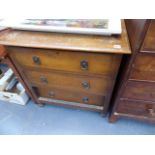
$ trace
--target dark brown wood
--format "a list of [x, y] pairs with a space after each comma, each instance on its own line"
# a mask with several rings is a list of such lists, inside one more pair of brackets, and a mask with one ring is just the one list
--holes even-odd
[[134, 99], [139, 100], [154, 101], [155, 101], [155, 83], [150, 82], [148, 83], [149, 82], [133, 81], [128, 81], [126, 85], [126, 89], [123, 91], [122, 96], [124, 98]]
[[136, 117], [143, 119], [148, 119], [148, 120], [150, 119], [155, 121], [155, 102], [147, 102], [136, 100], [131, 100], [121, 99], [119, 103], [119, 107], [118, 105], [117, 110], [114, 114], [114, 115], [132, 117]]
[[139, 20], [135, 19], [128, 19], [130, 20], [125, 20], [126, 22], [128, 33], [131, 46], [133, 52], [134, 52], [140, 49], [141, 45], [142, 44], [146, 29], [147, 29], [148, 25], [148, 23], [151, 21], [144, 19]]
[[155, 20], [127, 20], [127, 22], [126, 23], [129, 35], [129, 38], [133, 52], [133, 54], [129, 57], [128, 57], [126, 62], [124, 62], [127, 67], [123, 69], [123, 73], [120, 77], [121, 82], [115, 92], [115, 97], [113, 101], [114, 106], [111, 115], [109, 119], [110, 123], [116, 121], [115, 117], [119, 118], [124, 117], [132, 118], [140, 120], [144, 120], [150, 122], [155, 122], [155, 117], [154, 113], [155, 105], [155, 96], [154, 92], [155, 88], [155, 80], [154, 76], [155, 66], [154, 60], [155, 56], [154, 52], [155, 37], [154, 32], [155, 34]]
[[66, 106], [69, 107], [79, 108], [103, 112], [105, 115], [108, 109], [111, 96], [123, 54], [131, 53], [124, 21], [122, 22], [123, 33], [119, 36], [101, 36], [83, 35], [67, 34], [51, 33], [39, 32], [19, 31], [10, 29], [0, 34], [0, 44], [4, 46], [10, 59], [15, 66], [22, 79], [24, 79], [24, 83], [35, 100], [37, 104], [46, 103]]
[[136, 79], [146, 81], [153, 81], [151, 82], [155, 81], [155, 56], [154, 54], [138, 53], [138, 55], [135, 59], [132, 66], [131, 74], [129, 78], [132, 79]]
[[154, 54], [155, 50], [155, 30], [154, 32], [155, 26], [155, 20], [151, 20], [149, 28], [147, 34], [145, 38], [144, 43], [141, 50], [143, 52], [153, 52]]

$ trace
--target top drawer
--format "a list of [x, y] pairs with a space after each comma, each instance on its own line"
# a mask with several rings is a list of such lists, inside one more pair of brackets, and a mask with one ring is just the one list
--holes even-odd
[[155, 55], [153, 54], [138, 53], [138, 54], [132, 66], [131, 74], [130, 75], [130, 79], [134, 79], [148, 81], [155, 81]]
[[151, 20], [151, 22], [148, 30], [146, 36], [142, 47], [142, 51], [149, 52], [149, 51], [154, 52], [155, 52], [155, 20]]
[[121, 57], [121, 55], [109, 54], [101, 54], [97, 53], [97, 54], [93, 53], [83, 52], [79, 52], [71, 51], [73, 52], [55, 50], [35, 49], [30, 48], [8, 47], [7, 50], [9, 53], [14, 62], [20, 64], [18, 65], [24, 66], [33, 67], [41, 69], [48, 69], [65, 71], [74, 72], [90, 73], [95, 74], [113, 75], [116, 73], [120, 63]]

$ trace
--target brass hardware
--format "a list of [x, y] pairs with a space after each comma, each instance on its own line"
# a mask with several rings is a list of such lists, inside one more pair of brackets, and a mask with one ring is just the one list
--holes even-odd
[[48, 95], [50, 96], [48, 97], [53, 97], [51, 98], [55, 97], [55, 93], [51, 91], [51, 93], [50, 91]]
[[88, 70], [88, 61], [86, 60], [82, 60], [80, 63], [81, 69], [84, 70]]
[[41, 82], [47, 84], [48, 82], [47, 78], [43, 76], [41, 76], [40, 79]]
[[88, 103], [89, 99], [88, 97], [85, 97], [81, 100], [85, 103]]
[[35, 64], [40, 65], [41, 63], [40, 58], [36, 56], [33, 56], [32, 59]]
[[148, 113], [152, 116], [155, 116], [155, 110], [151, 108], [147, 110], [150, 112]]
[[146, 105], [147, 109], [147, 110], [151, 116], [155, 116], [155, 111], [152, 104], [148, 104]]
[[86, 81], [83, 81], [82, 83], [82, 87], [86, 89], [89, 89], [90, 87], [90, 83]]

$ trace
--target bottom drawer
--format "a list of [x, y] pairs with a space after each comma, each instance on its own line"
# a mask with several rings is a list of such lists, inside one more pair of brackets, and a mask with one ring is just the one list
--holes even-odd
[[139, 101], [131, 100], [127, 100], [124, 99], [120, 100], [120, 101], [117, 107], [117, 110], [116, 110], [118, 114], [134, 115], [141, 116], [150, 117], [154, 117], [155, 119], [155, 103], [149, 102]]
[[69, 91], [64, 90], [56, 88], [46, 88], [38, 87], [34, 87], [34, 91], [35, 91], [38, 97], [50, 98], [51, 99], [62, 100], [66, 101], [82, 103], [87, 104], [89, 104], [103, 106], [105, 101], [105, 96], [84, 93]]

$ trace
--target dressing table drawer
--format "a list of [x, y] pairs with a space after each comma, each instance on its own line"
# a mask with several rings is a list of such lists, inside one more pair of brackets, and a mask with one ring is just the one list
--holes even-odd
[[113, 76], [116, 74], [121, 58], [121, 55], [108, 54], [104, 54], [94, 53], [69, 51], [54, 50], [36, 49], [27, 48], [11, 47], [12, 48], [7, 48], [7, 49], [14, 61], [15, 61], [21, 66], [25, 66], [33, 68], [36, 68], [44, 70], [54, 70], [70, 72], [85, 74], [97, 74]]
[[110, 90], [112, 81], [114, 81], [110, 78], [106, 77], [88, 76], [72, 74], [67, 74], [59, 72], [46, 72], [32, 71], [28, 70], [30, 71], [24, 71], [24, 73], [25, 75], [32, 85], [42, 86], [55, 87], [65, 88], [71, 90], [76, 90], [89, 93], [100, 94], [107, 94]]
[[63, 89], [55, 88], [35, 87], [33, 88], [36, 93], [38, 96], [38, 98], [42, 97], [43, 98], [47, 98], [51, 99], [62, 100], [72, 102], [82, 103], [86, 104], [95, 105], [103, 106], [105, 101], [105, 96], [97, 95], [88, 93], [84, 93], [75, 91], [70, 91]]
[[139, 100], [143, 100], [154, 101], [155, 103], [155, 83], [149, 82], [133, 81], [128, 81], [126, 85], [126, 89], [123, 91], [122, 96], [124, 98], [134, 99]]
[[145, 116], [147, 118], [151, 118], [155, 120], [155, 103], [151, 102], [138, 101], [134, 100], [129, 100], [121, 99], [118, 106], [117, 106], [116, 110], [115, 115], [126, 116], [126, 115], [132, 117], [137, 116], [139, 118], [143, 118], [144, 120]]

